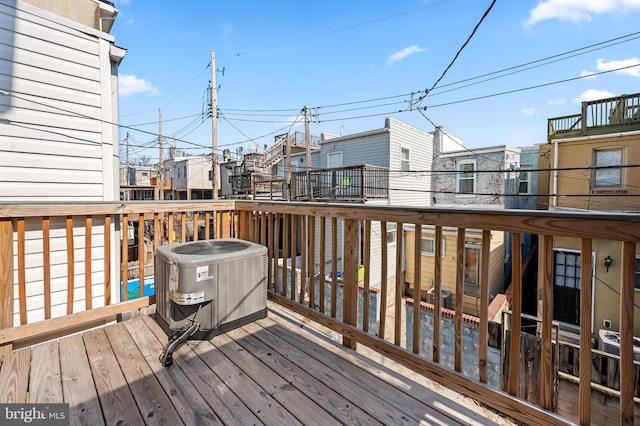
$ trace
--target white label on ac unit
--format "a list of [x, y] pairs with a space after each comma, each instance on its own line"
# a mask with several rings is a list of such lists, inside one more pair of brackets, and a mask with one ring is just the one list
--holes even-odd
[[201, 303], [204, 301], [204, 291], [201, 291], [193, 293], [185, 293], [173, 292], [173, 301], [179, 304], [186, 305]]
[[197, 282], [205, 280], [209, 278], [209, 267], [207, 266], [199, 266], [196, 271], [197, 281], [196, 279]]

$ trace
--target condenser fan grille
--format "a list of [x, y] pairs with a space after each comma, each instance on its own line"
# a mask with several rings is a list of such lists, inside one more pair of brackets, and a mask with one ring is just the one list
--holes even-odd
[[205, 255], [224, 254], [233, 253], [250, 248], [250, 244], [240, 241], [230, 241], [211, 241], [195, 242], [188, 244], [178, 246], [171, 250], [176, 254], [185, 255]]

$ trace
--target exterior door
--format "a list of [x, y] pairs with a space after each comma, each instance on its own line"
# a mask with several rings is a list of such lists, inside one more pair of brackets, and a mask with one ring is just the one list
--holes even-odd
[[554, 320], [571, 324], [578, 325], [580, 317], [580, 253], [573, 252], [562, 250], [563, 251], [556, 250], [554, 253], [554, 278], [553, 295], [554, 305], [553, 314]]

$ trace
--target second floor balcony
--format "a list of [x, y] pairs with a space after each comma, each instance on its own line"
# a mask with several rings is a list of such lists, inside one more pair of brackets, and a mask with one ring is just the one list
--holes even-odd
[[586, 102], [582, 102], [581, 113], [572, 115], [552, 118], [548, 119], [548, 140], [607, 134], [612, 133], [640, 130], [640, 93], [629, 95], [624, 95], [616, 97]]
[[316, 201], [364, 201], [368, 199], [384, 199], [389, 197], [389, 168], [367, 165], [356, 165], [344, 167], [321, 169], [315, 169], [308, 171], [293, 172], [291, 180], [291, 198], [295, 200]]

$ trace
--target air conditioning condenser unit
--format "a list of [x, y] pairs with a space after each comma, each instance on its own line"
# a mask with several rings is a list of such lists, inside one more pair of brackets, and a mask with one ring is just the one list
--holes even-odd
[[159, 360], [166, 366], [172, 365], [172, 353], [187, 340], [192, 339], [208, 340], [217, 335], [256, 320], [267, 316], [266, 300], [267, 296], [267, 248], [261, 245], [238, 239], [218, 239], [159, 246], [157, 250], [155, 269], [156, 301], [156, 319], [169, 335], [169, 341]]

